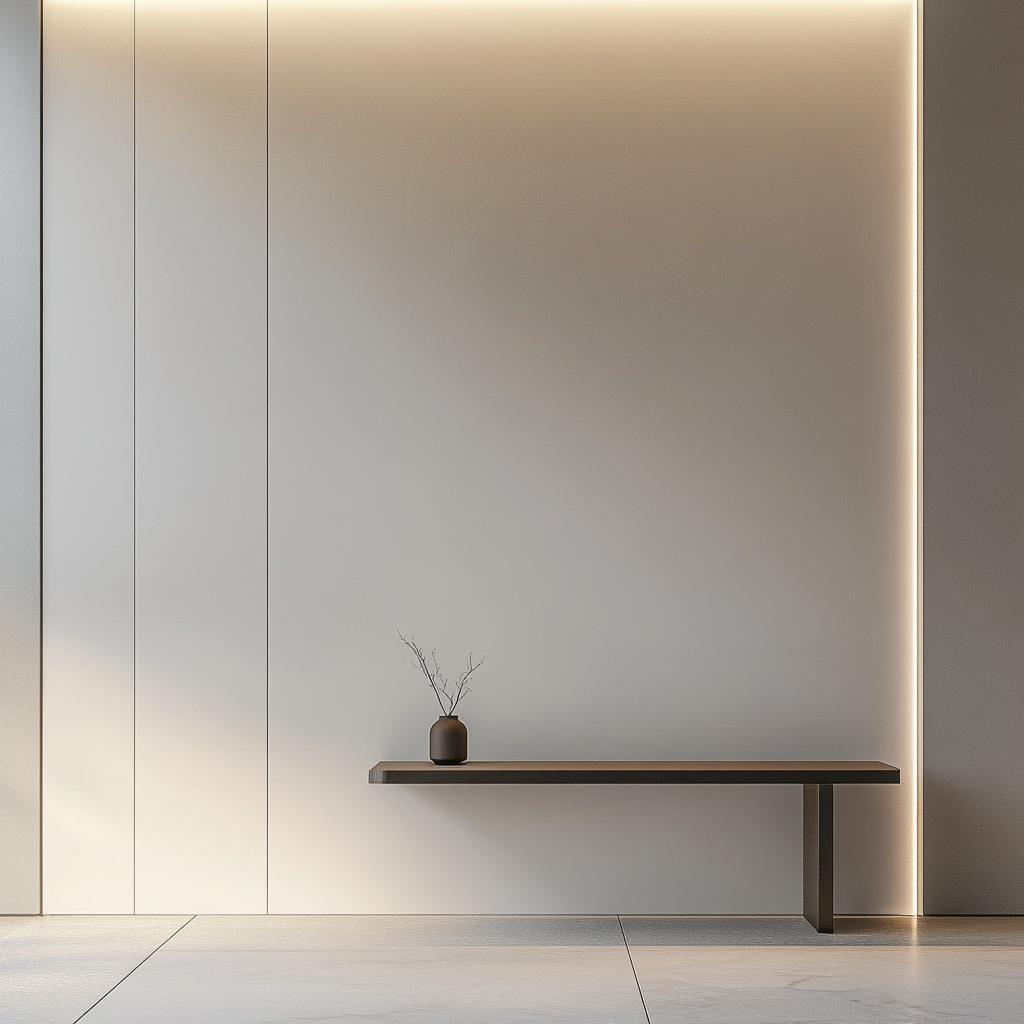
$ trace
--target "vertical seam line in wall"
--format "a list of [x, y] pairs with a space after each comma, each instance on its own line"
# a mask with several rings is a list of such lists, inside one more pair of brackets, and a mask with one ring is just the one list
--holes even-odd
[[136, 838], [137, 802], [136, 764], [137, 732], [137, 698], [136, 694], [137, 660], [137, 453], [136, 397], [137, 301], [137, 58], [137, 0], [133, 1], [133, 99], [132, 120], [133, 169], [132, 191], [133, 213], [133, 334], [132, 365], [133, 461], [133, 569], [132, 636], [133, 658], [133, 726], [132, 733], [133, 777], [132, 856], [132, 914], [136, 913], [137, 843]]
[[39, 718], [38, 759], [39, 794], [38, 815], [38, 898], [39, 914], [43, 913], [43, 865], [44, 861], [43, 780], [43, 700], [44, 641], [43, 620], [45, 599], [43, 590], [44, 498], [43, 454], [44, 448], [44, 397], [43, 382], [44, 374], [43, 345], [44, 329], [43, 268], [44, 184], [43, 180], [44, 136], [43, 128], [44, 110], [43, 104], [44, 94], [44, 11], [43, 0], [38, 1], [38, 55], [39, 65], [38, 88], [38, 190], [38, 225], [39, 237], [38, 274], [39, 360], [38, 364], [39, 430], [39, 521], [38, 573], [39, 579], [38, 610], [39, 617], [38, 634], [39, 655], [38, 666], [38, 683]]
[[270, 655], [270, 617], [269, 594], [270, 572], [270, 529], [269, 516], [270, 494], [270, 357], [269, 294], [270, 204], [269, 200], [270, 172], [269, 164], [270, 152], [269, 126], [270, 110], [269, 88], [270, 84], [270, 0], [265, 0], [265, 214], [266, 218], [265, 253], [265, 416], [266, 532], [265, 597], [266, 604], [265, 641], [265, 728], [266, 784], [265, 807], [265, 911], [269, 915], [269, 828], [270, 806], [269, 712], [270, 692], [269, 681]]

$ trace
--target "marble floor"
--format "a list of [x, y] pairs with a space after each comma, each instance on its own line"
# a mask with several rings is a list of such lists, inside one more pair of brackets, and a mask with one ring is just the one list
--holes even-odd
[[180, 917], [58, 917], [0, 919], [0, 1023], [5, 1024], [264, 1024], [343, 1022], [347, 1024], [510, 1024], [515, 1021], [560, 1024], [840, 1024], [924, 1022], [982, 1024], [1024, 1023], [1024, 918], [839, 918], [835, 936], [819, 936], [799, 917], [370, 917], [366, 916]]

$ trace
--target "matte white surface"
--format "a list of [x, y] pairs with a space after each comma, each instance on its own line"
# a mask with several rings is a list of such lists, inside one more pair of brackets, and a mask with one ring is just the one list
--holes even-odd
[[45, 913], [131, 913], [133, 909], [133, 689], [134, 685], [133, 276], [133, 2], [126, 0], [84, 5], [57, 1], [45, 3], [45, 325], [45, 507], [43, 736], [44, 908]]
[[253, 0], [241, 4], [138, 3], [136, 15], [137, 174], [136, 499], [136, 909], [141, 912], [261, 911], [266, 909], [266, 377], [265, 3]]
[[188, 918], [118, 917], [51, 917], [24, 919], [0, 919], [0, 1018], [7, 1024], [72, 1024], [189, 919]]
[[39, 18], [37, 0], [5, 0], [0, 6], [0, 913], [37, 913], [39, 909], [40, 766], [40, 459], [40, 201]]
[[837, 791], [837, 910], [889, 912], [913, 910], [912, 237], [913, 4], [423, 7], [270, 4], [270, 909], [275, 912], [796, 912], [800, 907], [799, 794], [767, 788], [642, 792], [631, 788], [369, 788], [365, 771], [379, 759], [423, 758], [435, 706], [395, 635], [398, 628], [437, 650], [451, 672], [470, 650], [488, 657], [464, 709], [472, 758], [878, 758], [903, 767], [906, 785]]

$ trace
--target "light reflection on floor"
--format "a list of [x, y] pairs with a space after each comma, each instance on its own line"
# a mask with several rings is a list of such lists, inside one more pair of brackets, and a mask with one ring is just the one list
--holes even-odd
[[387, 1022], [391, 1024], [501, 1024], [526, 1021], [560, 1024], [682, 1024], [920, 1022], [1020, 1023], [1024, 1018], [1024, 918], [839, 918], [835, 935], [819, 936], [799, 917], [601, 917], [260, 916], [0, 918], [0, 1021], [16, 1024], [273, 1024], [304, 1021]]

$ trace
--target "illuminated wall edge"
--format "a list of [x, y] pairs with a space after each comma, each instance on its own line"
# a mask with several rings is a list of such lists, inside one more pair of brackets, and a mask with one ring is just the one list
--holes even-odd
[[915, 793], [915, 877], [916, 912], [919, 917], [924, 913], [923, 800], [923, 720], [924, 708], [923, 605], [924, 584], [923, 569], [923, 365], [924, 358], [923, 305], [923, 245], [924, 241], [923, 202], [924, 149], [923, 140], [923, 40], [925, 0], [916, 0], [914, 71], [915, 77], [914, 145], [916, 172], [914, 187], [914, 305], [912, 322], [914, 351], [913, 437], [915, 442], [914, 459], [914, 559], [913, 576], [914, 598], [914, 705]]

